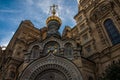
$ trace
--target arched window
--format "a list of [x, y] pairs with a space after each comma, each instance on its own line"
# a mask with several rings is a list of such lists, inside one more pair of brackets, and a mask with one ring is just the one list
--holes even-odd
[[88, 80], [93, 80], [93, 77], [91, 76], [89, 76]]
[[10, 78], [14, 79], [15, 75], [15, 72], [14, 71], [10, 71], [9, 76]]
[[105, 28], [112, 43], [114, 45], [118, 43], [120, 43], [120, 34], [118, 30], [115, 25], [111, 19], [107, 19], [104, 23]]
[[64, 55], [70, 57], [71, 56], [73, 52], [72, 45], [71, 43], [67, 43], [66, 42], [65, 47]]
[[31, 58], [38, 58], [39, 56], [40, 51], [39, 50], [39, 46], [36, 45], [35, 47], [34, 45], [31, 51]]

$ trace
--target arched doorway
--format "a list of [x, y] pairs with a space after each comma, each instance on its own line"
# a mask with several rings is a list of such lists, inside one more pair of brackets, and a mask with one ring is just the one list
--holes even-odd
[[67, 59], [62, 57], [54, 56], [54, 55], [50, 53], [51, 54], [49, 54], [45, 57], [38, 59], [34, 61], [26, 67], [22, 74], [19, 76], [18, 80], [49, 80], [47, 79], [52, 80], [82, 80], [82, 78], [81, 74], [79, 70], [72, 62]]

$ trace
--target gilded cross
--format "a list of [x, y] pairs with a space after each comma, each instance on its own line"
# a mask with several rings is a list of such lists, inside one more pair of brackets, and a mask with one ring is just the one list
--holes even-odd
[[53, 4], [53, 6], [50, 6], [50, 8], [51, 14], [55, 15], [56, 13], [57, 8], [58, 10], [58, 5]]

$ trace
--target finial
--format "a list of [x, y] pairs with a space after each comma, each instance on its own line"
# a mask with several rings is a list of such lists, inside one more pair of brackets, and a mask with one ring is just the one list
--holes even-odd
[[58, 10], [58, 5], [53, 4], [53, 6], [50, 6], [50, 11], [52, 15], [55, 15], [56, 13], [57, 8]]

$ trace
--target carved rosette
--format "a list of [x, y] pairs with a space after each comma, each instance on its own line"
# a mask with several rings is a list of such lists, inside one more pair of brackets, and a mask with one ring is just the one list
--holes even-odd
[[36, 80], [36, 76], [37, 77], [41, 76], [41, 73], [45, 72], [43, 71], [49, 71], [47, 72], [48, 74], [50, 69], [51, 70], [56, 70], [56, 72], [60, 73], [58, 72], [63, 73], [61, 74], [65, 76], [65, 78], [63, 79], [68, 80], [82, 80], [82, 77], [80, 72], [76, 66], [70, 61], [64, 58], [55, 56], [54, 55], [50, 53], [49, 55], [43, 58], [38, 59], [34, 61], [29, 65], [28, 65], [21, 75], [20, 76], [18, 80]]

